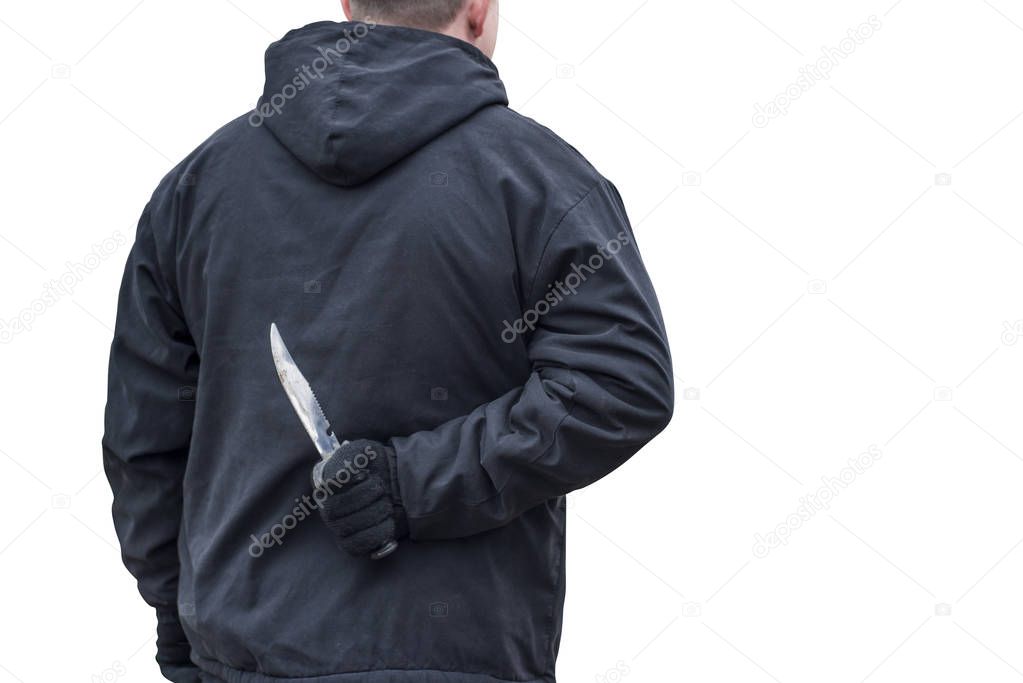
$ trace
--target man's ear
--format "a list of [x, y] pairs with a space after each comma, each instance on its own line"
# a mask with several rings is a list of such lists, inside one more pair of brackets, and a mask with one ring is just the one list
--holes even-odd
[[[475, 39], [480, 37], [483, 33], [486, 27], [486, 22], [490, 9], [491, 0], [469, 0], [466, 10], [466, 16], [471, 36]], [[342, 0], [346, 3], [350, 0]]]
[[346, 17], [349, 21], [353, 21], [353, 17], [350, 4], [350, 0], [341, 0], [342, 5], [344, 13]]

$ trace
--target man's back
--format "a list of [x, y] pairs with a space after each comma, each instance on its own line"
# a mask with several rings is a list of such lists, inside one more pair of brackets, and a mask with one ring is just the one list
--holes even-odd
[[[165, 179], [144, 214], [126, 275], [112, 357], [105, 454], [126, 561], [166, 623], [179, 618], [199, 667], [225, 680], [249, 682], [308, 677], [323, 681], [553, 681], [564, 596], [564, 493], [596, 480], [625, 460], [663, 427], [671, 413], [671, 372], [660, 314], [616, 190], [551, 132], [510, 111], [494, 65], [470, 45], [435, 33], [387, 26], [322, 22], [291, 33], [267, 51], [267, 88], [258, 110], [221, 129]], [[276, 320], [339, 436], [393, 443], [411, 541], [378, 563], [337, 550], [317, 516], [308, 475], [316, 456], [279, 386], [267, 340], [269, 323]], [[180, 521], [153, 500], [176, 501]]]

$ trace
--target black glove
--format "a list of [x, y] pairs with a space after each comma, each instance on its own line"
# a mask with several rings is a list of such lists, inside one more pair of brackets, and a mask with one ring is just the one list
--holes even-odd
[[182, 628], [176, 608], [157, 608], [157, 654], [156, 659], [163, 675], [166, 679], [175, 683], [200, 683], [200, 671], [190, 660], [191, 647]]
[[320, 516], [331, 531], [337, 544], [349, 554], [361, 557], [370, 555], [392, 540], [398, 540], [408, 535], [407, 520], [401, 503], [397, 477], [396, 457], [394, 449], [384, 444], [368, 440], [358, 440], [346, 444], [328, 460], [316, 465], [313, 476]]

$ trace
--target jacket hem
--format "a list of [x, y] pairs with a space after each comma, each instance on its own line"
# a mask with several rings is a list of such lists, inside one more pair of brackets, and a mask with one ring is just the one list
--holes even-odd
[[226, 683], [435, 683], [556, 683], [553, 676], [527, 679], [508, 679], [481, 673], [472, 673], [426, 669], [385, 669], [327, 674], [311, 676], [284, 677], [272, 676], [263, 673], [239, 670], [213, 660], [195, 657], [197, 665], [205, 672]]

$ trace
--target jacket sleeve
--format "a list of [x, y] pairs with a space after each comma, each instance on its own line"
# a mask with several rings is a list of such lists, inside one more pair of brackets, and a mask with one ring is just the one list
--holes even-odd
[[502, 526], [536, 505], [593, 483], [622, 464], [666, 426], [673, 411], [673, 378], [667, 339], [657, 301], [618, 193], [609, 182], [602, 180], [552, 229], [533, 272], [524, 273], [525, 311], [520, 319], [507, 325], [502, 339], [509, 343], [526, 343], [532, 370], [524, 384], [491, 402], [434, 429], [391, 440], [397, 454], [399, 487], [413, 540], [464, 537]]
[[165, 677], [175, 682], [198, 681], [198, 670], [190, 661], [190, 647], [181, 626], [177, 608], [178, 555], [177, 544], [182, 508], [182, 483], [190, 441], [199, 358], [159, 259], [152, 223], [162, 221], [154, 200], [143, 214], [123, 278], [110, 357], [103, 454], [104, 468], [113, 492], [113, 518], [125, 565], [137, 580], [140, 594], [157, 612], [157, 660]]

